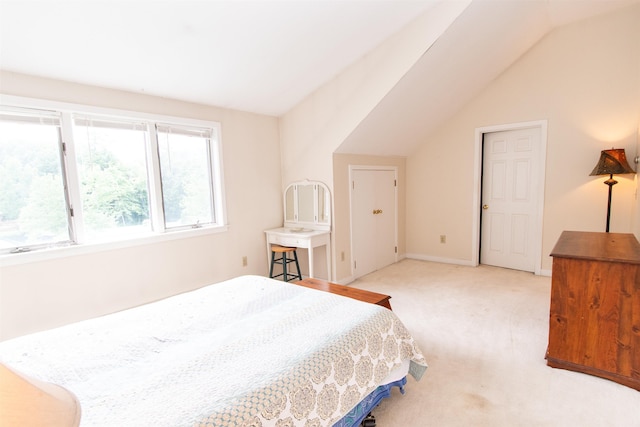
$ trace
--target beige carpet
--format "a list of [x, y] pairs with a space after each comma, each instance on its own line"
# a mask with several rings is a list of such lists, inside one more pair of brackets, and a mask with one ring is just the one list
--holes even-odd
[[489, 426], [493, 427], [538, 426], [584, 427], [595, 426], [640, 426], [640, 392], [613, 382], [588, 375], [548, 367], [544, 358], [548, 335], [550, 278], [517, 271], [486, 266], [469, 267], [410, 260], [405, 260], [356, 280], [350, 285], [391, 295], [391, 303], [394, 311], [417, 339], [429, 363], [425, 376], [418, 382], [410, 378], [403, 396], [395, 388], [391, 398], [385, 400], [374, 411], [378, 427], [449, 426]]

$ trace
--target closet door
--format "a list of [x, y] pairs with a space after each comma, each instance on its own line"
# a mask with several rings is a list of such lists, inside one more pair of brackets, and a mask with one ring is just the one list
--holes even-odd
[[534, 272], [536, 257], [540, 255], [534, 250], [535, 226], [538, 222], [539, 205], [535, 185], [538, 180], [539, 168], [540, 128], [527, 128], [523, 129], [495, 132], [484, 134], [482, 196], [480, 262], [483, 264]]
[[351, 227], [352, 257], [353, 261], [352, 270], [354, 278], [360, 277], [397, 261], [397, 220], [396, 169], [363, 169], [351, 168]]

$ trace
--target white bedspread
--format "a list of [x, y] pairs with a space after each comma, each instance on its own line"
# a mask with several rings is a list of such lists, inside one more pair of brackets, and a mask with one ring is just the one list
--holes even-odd
[[419, 380], [426, 368], [425, 360], [408, 331], [391, 311], [375, 305], [258, 276], [243, 276], [141, 307], [0, 343], [0, 361], [31, 376], [65, 386], [79, 397], [82, 409], [81, 426], [292, 426], [331, 426], [384, 380], [389, 372], [407, 359], [411, 360], [409, 372]]

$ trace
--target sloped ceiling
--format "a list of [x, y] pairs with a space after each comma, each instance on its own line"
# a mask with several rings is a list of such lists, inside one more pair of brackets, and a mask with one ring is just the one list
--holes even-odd
[[474, 0], [448, 29], [358, 126], [340, 146], [337, 152], [357, 154], [406, 156], [443, 121], [455, 113], [553, 28], [628, 5], [635, 1], [498, 1]]
[[165, 97], [268, 115], [279, 116], [291, 109], [314, 90], [370, 51], [391, 35], [441, 0], [96, 0], [0, 0], [0, 69], [26, 74]]
[[[276, 116], [284, 114], [317, 89], [417, 17], [430, 11], [441, 0], [129, 0], [0, 0], [0, 69], [14, 72]], [[454, 113], [529, 48], [554, 27], [640, 1], [636, 0], [474, 0], [455, 22], [355, 129], [339, 148], [340, 152], [386, 155], [408, 155], [417, 143], [418, 136], [428, 134], [440, 122]]]

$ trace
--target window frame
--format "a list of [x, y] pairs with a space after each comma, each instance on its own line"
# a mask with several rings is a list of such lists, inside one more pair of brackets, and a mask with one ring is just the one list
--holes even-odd
[[[208, 154], [206, 159], [207, 167], [207, 177], [209, 184], [209, 192], [211, 213], [213, 220], [202, 225], [198, 221], [196, 224], [175, 226], [167, 227], [166, 210], [166, 205], [163, 196], [162, 163], [160, 149], [160, 133], [168, 133], [163, 129], [174, 130], [185, 129], [184, 125], [156, 121], [151, 144], [154, 148], [152, 154], [154, 163], [157, 158], [159, 166], [156, 170], [154, 167], [154, 180], [158, 176], [161, 190], [157, 192], [157, 196], [160, 197], [159, 206], [163, 209], [158, 209], [159, 213], [163, 219], [157, 223], [167, 232], [177, 231], [183, 229], [196, 228], [205, 227], [209, 225], [218, 223], [218, 205], [216, 202], [218, 191], [216, 184], [219, 180], [215, 173], [218, 161], [214, 161], [214, 139], [219, 141], [219, 134], [218, 130], [210, 128], [200, 128], [200, 131], [207, 130], [210, 135], [206, 140]], [[197, 131], [198, 127], [193, 126], [189, 131], [196, 133], [203, 133]]]
[[[4, 106], [31, 109], [55, 111], [60, 114], [61, 125], [60, 129], [62, 142], [65, 148], [61, 151], [63, 175], [67, 185], [67, 210], [74, 209], [74, 215], [69, 217], [71, 222], [70, 243], [66, 245], [42, 247], [42, 245], [34, 246], [24, 246], [29, 250], [22, 252], [0, 253], [0, 266], [17, 264], [54, 258], [134, 246], [228, 231], [223, 175], [221, 123], [213, 121], [108, 108], [0, 94], [0, 104]], [[81, 196], [73, 137], [73, 123], [74, 115], [87, 116], [102, 116], [109, 119], [130, 121], [137, 120], [148, 123], [149, 141], [147, 156], [150, 219], [153, 224], [152, 231], [134, 237], [101, 242], [83, 242], [84, 234], [81, 209], [75, 209], [81, 202]], [[157, 137], [156, 124], [168, 124], [185, 127], [205, 128], [211, 130], [208, 161], [210, 168], [212, 202], [215, 214], [214, 223], [200, 225], [196, 227], [165, 228], [164, 219]]]

